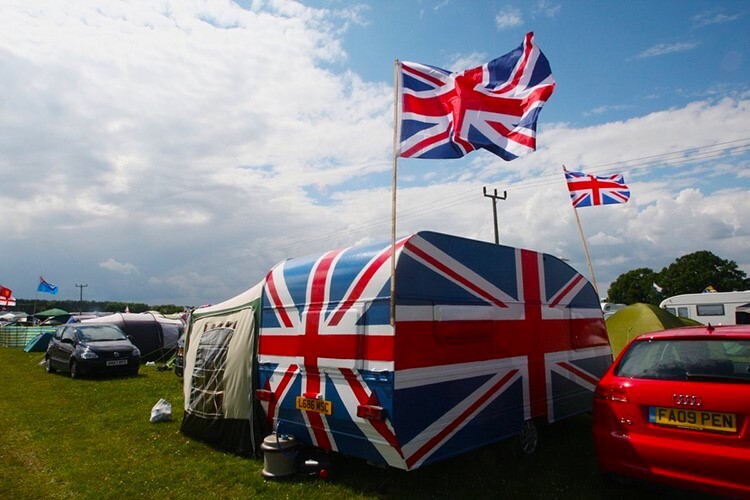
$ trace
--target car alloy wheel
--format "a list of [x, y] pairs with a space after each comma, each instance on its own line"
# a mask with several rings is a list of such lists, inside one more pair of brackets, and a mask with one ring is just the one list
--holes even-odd
[[72, 361], [70, 367], [70, 374], [71, 378], [76, 379], [80, 378], [80, 374], [78, 368], [77, 361]]
[[55, 368], [53, 368], [51, 364], [51, 360], [49, 356], [47, 356], [45, 360], [45, 371], [48, 373], [53, 373], [56, 371]]
[[526, 420], [523, 424], [518, 439], [519, 448], [522, 454], [526, 456], [531, 455], [537, 450], [539, 439], [537, 427], [532, 420]]

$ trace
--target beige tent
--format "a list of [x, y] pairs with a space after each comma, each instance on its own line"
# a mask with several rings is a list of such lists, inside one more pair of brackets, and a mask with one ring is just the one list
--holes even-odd
[[262, 282], [245, 292], [220, 304], [195, 310], [191, 316], [185, 345], [184, 396], [185, 404], [181, 430], [184, 434], [204, 440], [222, 449], [243, 455], [254, 455], [258, 452], [262, 436], [266, 435], [261, 409], [252, 396], [252, 389], [257, 376], [256, 353], [262, 286]]

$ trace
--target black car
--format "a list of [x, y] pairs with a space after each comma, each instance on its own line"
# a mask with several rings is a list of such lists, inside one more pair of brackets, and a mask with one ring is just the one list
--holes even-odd
[[106, 324], [67, 324], [58, 327], [49, 343], [45, 358], [46, 372], [51, 373], [57, 370], [68, 371], [73, 379], [85, 374], [102, 373], [126, 373], [137, 376], [141, 360], [141, 354], [139, 350], [118, 326]]

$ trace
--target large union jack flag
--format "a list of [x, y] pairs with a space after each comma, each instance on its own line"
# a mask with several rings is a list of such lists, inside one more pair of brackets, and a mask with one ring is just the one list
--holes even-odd
[[630, 196], [630, 192], [622, 174], [616, 174], [600, 177], [579, 172], [573, 172], [565, 170], [565, 175], [573, 207], [575, 208], [599, 205], [616, 204], [626, 203]]
[[508, 161], [536, 150], [536, 122], [543, 105], [551, 95], [555, 86], [548, 60], [535, 44], [532, 33], [528, 33], [518, 48], [484, 65], [457, 73], [453, 73], [437, 67], [410, 62], [401, 62], [400, 137], [399, 156], [432, 159], [457, 158], [482, 147]]

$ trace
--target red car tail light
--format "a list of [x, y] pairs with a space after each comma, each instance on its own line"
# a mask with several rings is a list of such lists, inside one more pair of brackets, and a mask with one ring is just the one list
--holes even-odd
[[628, 402], [627, 393], [624, 387], [620, 386], [598, 385], [594, 393], [595, 398], [618, 402]]

